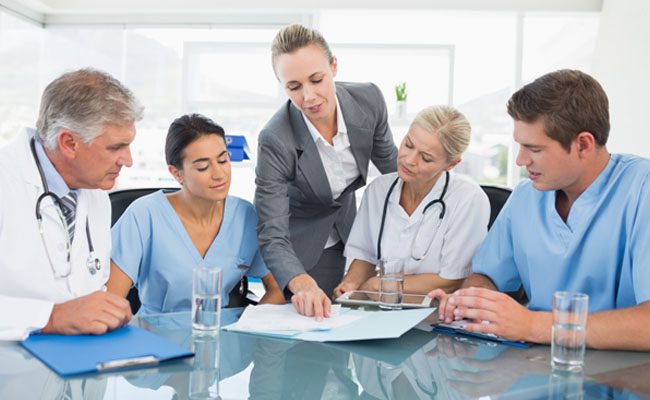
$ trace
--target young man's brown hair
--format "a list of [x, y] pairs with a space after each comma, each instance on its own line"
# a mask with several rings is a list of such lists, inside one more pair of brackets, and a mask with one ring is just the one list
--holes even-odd
[[590, 132], [593, 136], [597, 145], [602, 147], [606, 144], [610, 128], [608, 100], [606, 93], [598, 82], [589, 75], [580, 71], [564, 69], [546, 74], [524, 86], [512, 95], [507, 104], [508, 113], [515, 120], [530, 123], [536, 122], [541, 118], [543, 122], [545, 133], [551, 138], [559, 142], [568, 153], [570, 149], [570, 144], [580, 132]]

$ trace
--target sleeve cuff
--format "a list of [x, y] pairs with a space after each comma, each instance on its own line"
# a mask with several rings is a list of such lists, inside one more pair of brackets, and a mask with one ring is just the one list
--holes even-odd
[[366, 261], [374, 265], [378, 264], [378, 260], [374, 256], [359, 249], [347, 245], [344, 251], [344, 256], [349, 259], [356, 259]]
[[12, 340], [21, 341], [27, 338], [31, 334], [40, 331], [48, 322], [54, 306], [54, 302], [32, 299], [10, 299], [8, 306], [9, 311], [7, 315], [3, 317], [2, 327], [0, 327], [0, 340]]

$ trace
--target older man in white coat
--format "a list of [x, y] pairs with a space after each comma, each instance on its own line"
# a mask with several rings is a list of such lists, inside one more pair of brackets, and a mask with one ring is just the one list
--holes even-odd
[[124, 325], [132, 317], [127, 300], [102, 291], [109, 274], [110, 240], [110, 203], [105, 190], [113, 187], [121, 168], [132, 164], [129, 146], [135, 135], [134, 123], [142, 117], [142, 107], [129, 90], [108, 74], [93, 69], [83, 69], [62, 75], [48, 85], [43, 94], [36, 130], [27, 129], [0, 152], [0, 340], [22, 340], [34, 331], [65, 334], [100, 334]]

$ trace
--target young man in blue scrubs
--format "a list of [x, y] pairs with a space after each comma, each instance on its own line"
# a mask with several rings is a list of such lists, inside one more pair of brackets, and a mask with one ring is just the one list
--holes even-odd
[[[514, 120], [514, 139], [520, 146], [516, 164], [527, 169], [529, 179], [517, 186], [473, 259], [473, 273], [458, 291], [448, 296], [440, 291], [432, 291], [429, 296], [440, 298], [440, 319], [446, 321], [469, 319], [464, 328], [472, 331], [495, 334], [510, 340], [551, 343], [552, 299], [554, 291], [582, 292], [589, 295], [589, 316], [587, 326], [587, 345], [592, 348], [605, 349], [650, 350], [650, 335], [641, 334], [650, 324], [650, 161], [633, 155], [610, 154], [606, 147], [610, 125], [607, 96], [596, 80], [581, 71], [561, 70], [543, 76], [517, 91], [508, 102], [508, 112]], [[530, 301], [527, 309], [502, 292], [516, 291], [522, 284]]]

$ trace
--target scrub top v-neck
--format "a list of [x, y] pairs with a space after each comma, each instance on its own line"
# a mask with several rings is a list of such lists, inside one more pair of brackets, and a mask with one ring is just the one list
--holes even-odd
[[133, 201], [112, 229], [112, 260], [122, 271], [128, 275], [138, 289], [142, 307], [140, 313], [151, 313], [185, 311], [191, 309], [192, 268], [200, 265], [215, 266], [222, 269], [222, 306], [227, 306], [229, 293], [241, 280], [239, 265], [249, 266], [244, 275], [251, 277], [263, 277], [269, 273], [259, 251], [256, 232], [257, 216], [253, 205], [232, 195], [226, 198], [221, 228], [202, 258], [182, 223], [163, 191], [159, 191]]

